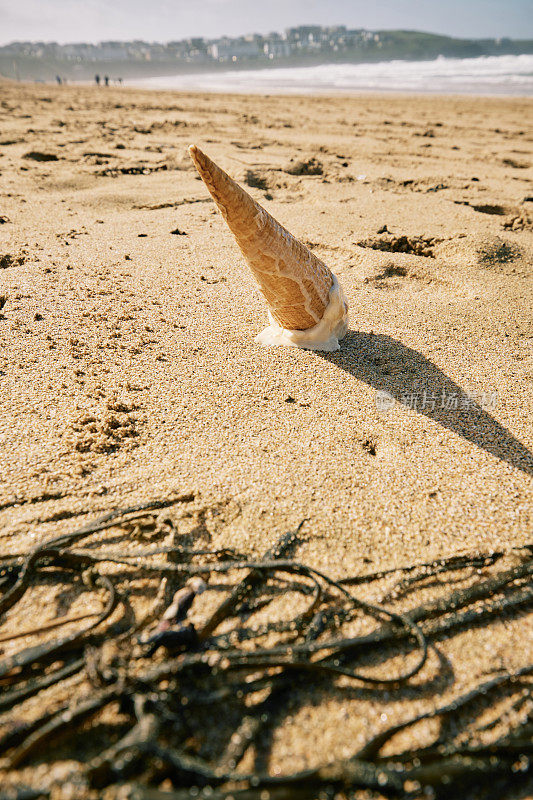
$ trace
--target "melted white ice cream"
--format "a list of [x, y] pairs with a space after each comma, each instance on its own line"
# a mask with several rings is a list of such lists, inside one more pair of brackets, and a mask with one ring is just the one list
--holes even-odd
[[314, 326], [305, 330], [291, 330], [283, 328], [268, 312], [270, 325], [255, 338], [255, 342], [263, 346], [291, 346], [319, 351], [332, 352], [340, 349], [339, 340], [343, 338], [348, 328], [348, 308], [343, 291], [334, 275], [329, 295], [329, 302], [320, 321]]

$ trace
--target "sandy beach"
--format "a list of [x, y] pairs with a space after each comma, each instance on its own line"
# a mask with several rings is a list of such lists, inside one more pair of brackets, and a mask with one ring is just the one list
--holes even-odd
[[[505, 551], [512, 562], [533, 531], [533, 138], [529, 129], [533, 99], [414, 96], [292, 97], [189, 94], [109, 88], [5, 84], [0, 87], [0, 386], [0, 512], [2, 553], [18, 553], [112, 509], [178, 493], [192, 493], [176, 524], [193, 541], [260, 557], [282, 534], [303, 522], [297, 558], [338, 578], [467, 553]], [[266, 306], [241, 255], [186, 152], [190, 142], [198, 145], [337, 274], [350, 304], [350, 329], [336, 354], [258, 346], [253, 340], [266, 324]], [[321, 703], [310, 692], [276, 732], [268, 769], [284, 773], [348, 753], [384, 725], [452, 699], [497, 671], [519, 669], [531, 659], [531, 617], [519, 615], [453, 635], [439, 643], [445, 677], [433, 652], [419, 682], [434, 683], [435, 691], [380, 699], [341, 688]], [[3, 619], [2, 636], [21, 627], [37, 595], [30, 596]], [[60, 603], [41, 588], [41, 623], [56, 619]], [[428, 586], [403, 599], [406, 608], [444, 588]], [[36, 636], [1, 645], [3, 656], [41, 640]], [[29, 717], [37, 707], [34, 697], [26, 703]], [[41, 773], [25, 768], [24, 781]]]

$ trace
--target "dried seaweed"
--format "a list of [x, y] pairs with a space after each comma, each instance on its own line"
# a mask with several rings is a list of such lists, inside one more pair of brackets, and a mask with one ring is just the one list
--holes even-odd
[[[253, 773], [237, 770], [250, 748], [260, 751], [267, 729], [271, 732], [294, 692], [296, 674], [306, 675], [306, 685], [323, 695], [341, 678], [384, 698], [391, 689], [416, 697], [421, 685], [412, 679], [425, 667], [430, 645], [445, 636], [523, 612], [533, 604], [533, 547], [515, 549], [511, 566], [505, 552], [466, 554], [337, 580], [291, 556], [300, 543], [300, 528], [286, 534], [259, 560], [225, 549], [173, 546], [111, 550], [105, 537], [82, 544], [91, 536], [194, 498], [186, 494], [114, 511], [74, 531], [46, 540], [25, 554], [0, 556], [0, 614], [13, 613], [27, 591], [44, 580], [106, 595], [101, 611], [93, 614], [90, 623], [67, 635], [22, 649], [0, 661], [0, 711], [17, 719], [26, 700], [44, 693], [38, 718], [8, 725], [0, 740], [0, 753], [9, 772], [38, 760], [53, 765], [59, 744], [80, 767], [61, 782], [71, 782], [70, 797], [117, 797], [133, 800], [177, 800], [192, 796], [241, 800], [292, 800], [367, 789], [375, 797], [452, 797], [459, 787], [496, 786], [501, 796], [530, 776], [533, 741], [528, 696], [533, 666], [494, 675], [452, 702], [412, 716], [375, 735], [355, 755], [291, 774], [272, 775], [257, 761]], [[482, 711], [504, 696], [521, 715], [521, 725], [487, 744], [475, 739], [475, 731], [490, 732], [495, 725], [477, 723]], [[152, 611], [135, 618], [124, 587], [141, 578], [160, 585]], [[302, 598], [293, 618], [248, 624], [284, 590]], [[428, 719], [440, 721], [433, 743], [394, 751], [394, 740]], [[189, 616], [199, 585], [209, 593], [225, 591], [225, 599], [212, 606], [200, 623]], [[355, 595], [353, 587], [373, 585], [379, 581], [394, 581], [380, 604]], [[45, 788], [12, 785], [13, 797], [40, 797], [53, 788], [54, 777]], [[429, 592], [432, 599], [406, 610], [398, 610], [417, 586]], [[366, 618], [366, 631], [349, 637], [346, 625]], [[85, 617], [67, 617], [47, 625], [46, 630], [81, 621]], [[461, 585], [453, 589], [443, 580], [435, 597], [435, 581], [454, 575]], [[207, 712], [220, 723], [207, 734], [202, 722]], [[75, 757], [80, 738], [90, 745], [88, 758]], [[61, 704], [53, 700], [53, 690], [68, 685], [69, 689]], [[451, 720], [468, 718], [460, 738]], [[209, 747], [196, 747], [193, 740], [200, 734], [210, 740]], [[169, 606], [167, 580], [175, 584]], [[112, 726], [110, 708], [122, 721]], [[105, 650], [115, 643], [111, 661]], [[97, 725], [104, 734], [91, 735]], [[163, 780], [172, 788], [158, 789]]]

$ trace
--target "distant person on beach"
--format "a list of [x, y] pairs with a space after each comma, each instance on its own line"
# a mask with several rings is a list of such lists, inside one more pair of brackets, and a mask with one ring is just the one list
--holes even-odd
[[100, 84], [100, 78], [99, 74], [96, 74], [95, 77], [95, 82], [98, 87]]
[[60, 85], [62, 84], [62, 80], [60, 76], [58, 74], [56, 77], [56, 81], [58, 85]]
[[106, 74], [106, 76], [104, 76], [104, 80], [106, 88], [108, 85], [109, 87], [109, 78]]

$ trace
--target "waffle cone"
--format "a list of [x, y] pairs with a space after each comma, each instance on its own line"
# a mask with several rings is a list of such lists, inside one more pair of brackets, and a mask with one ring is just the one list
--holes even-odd
[[329, 301], [329, 294], [333, 284], [333, 275], [327, 266], [283, 227], [241, 187], [196, 146], [191, 145], [189, 152], [198, 171], [235, 238], [265, 298], [273, 318], [284, 328], [291, 330], [306, 330], [316, 325], [322, 318]]

